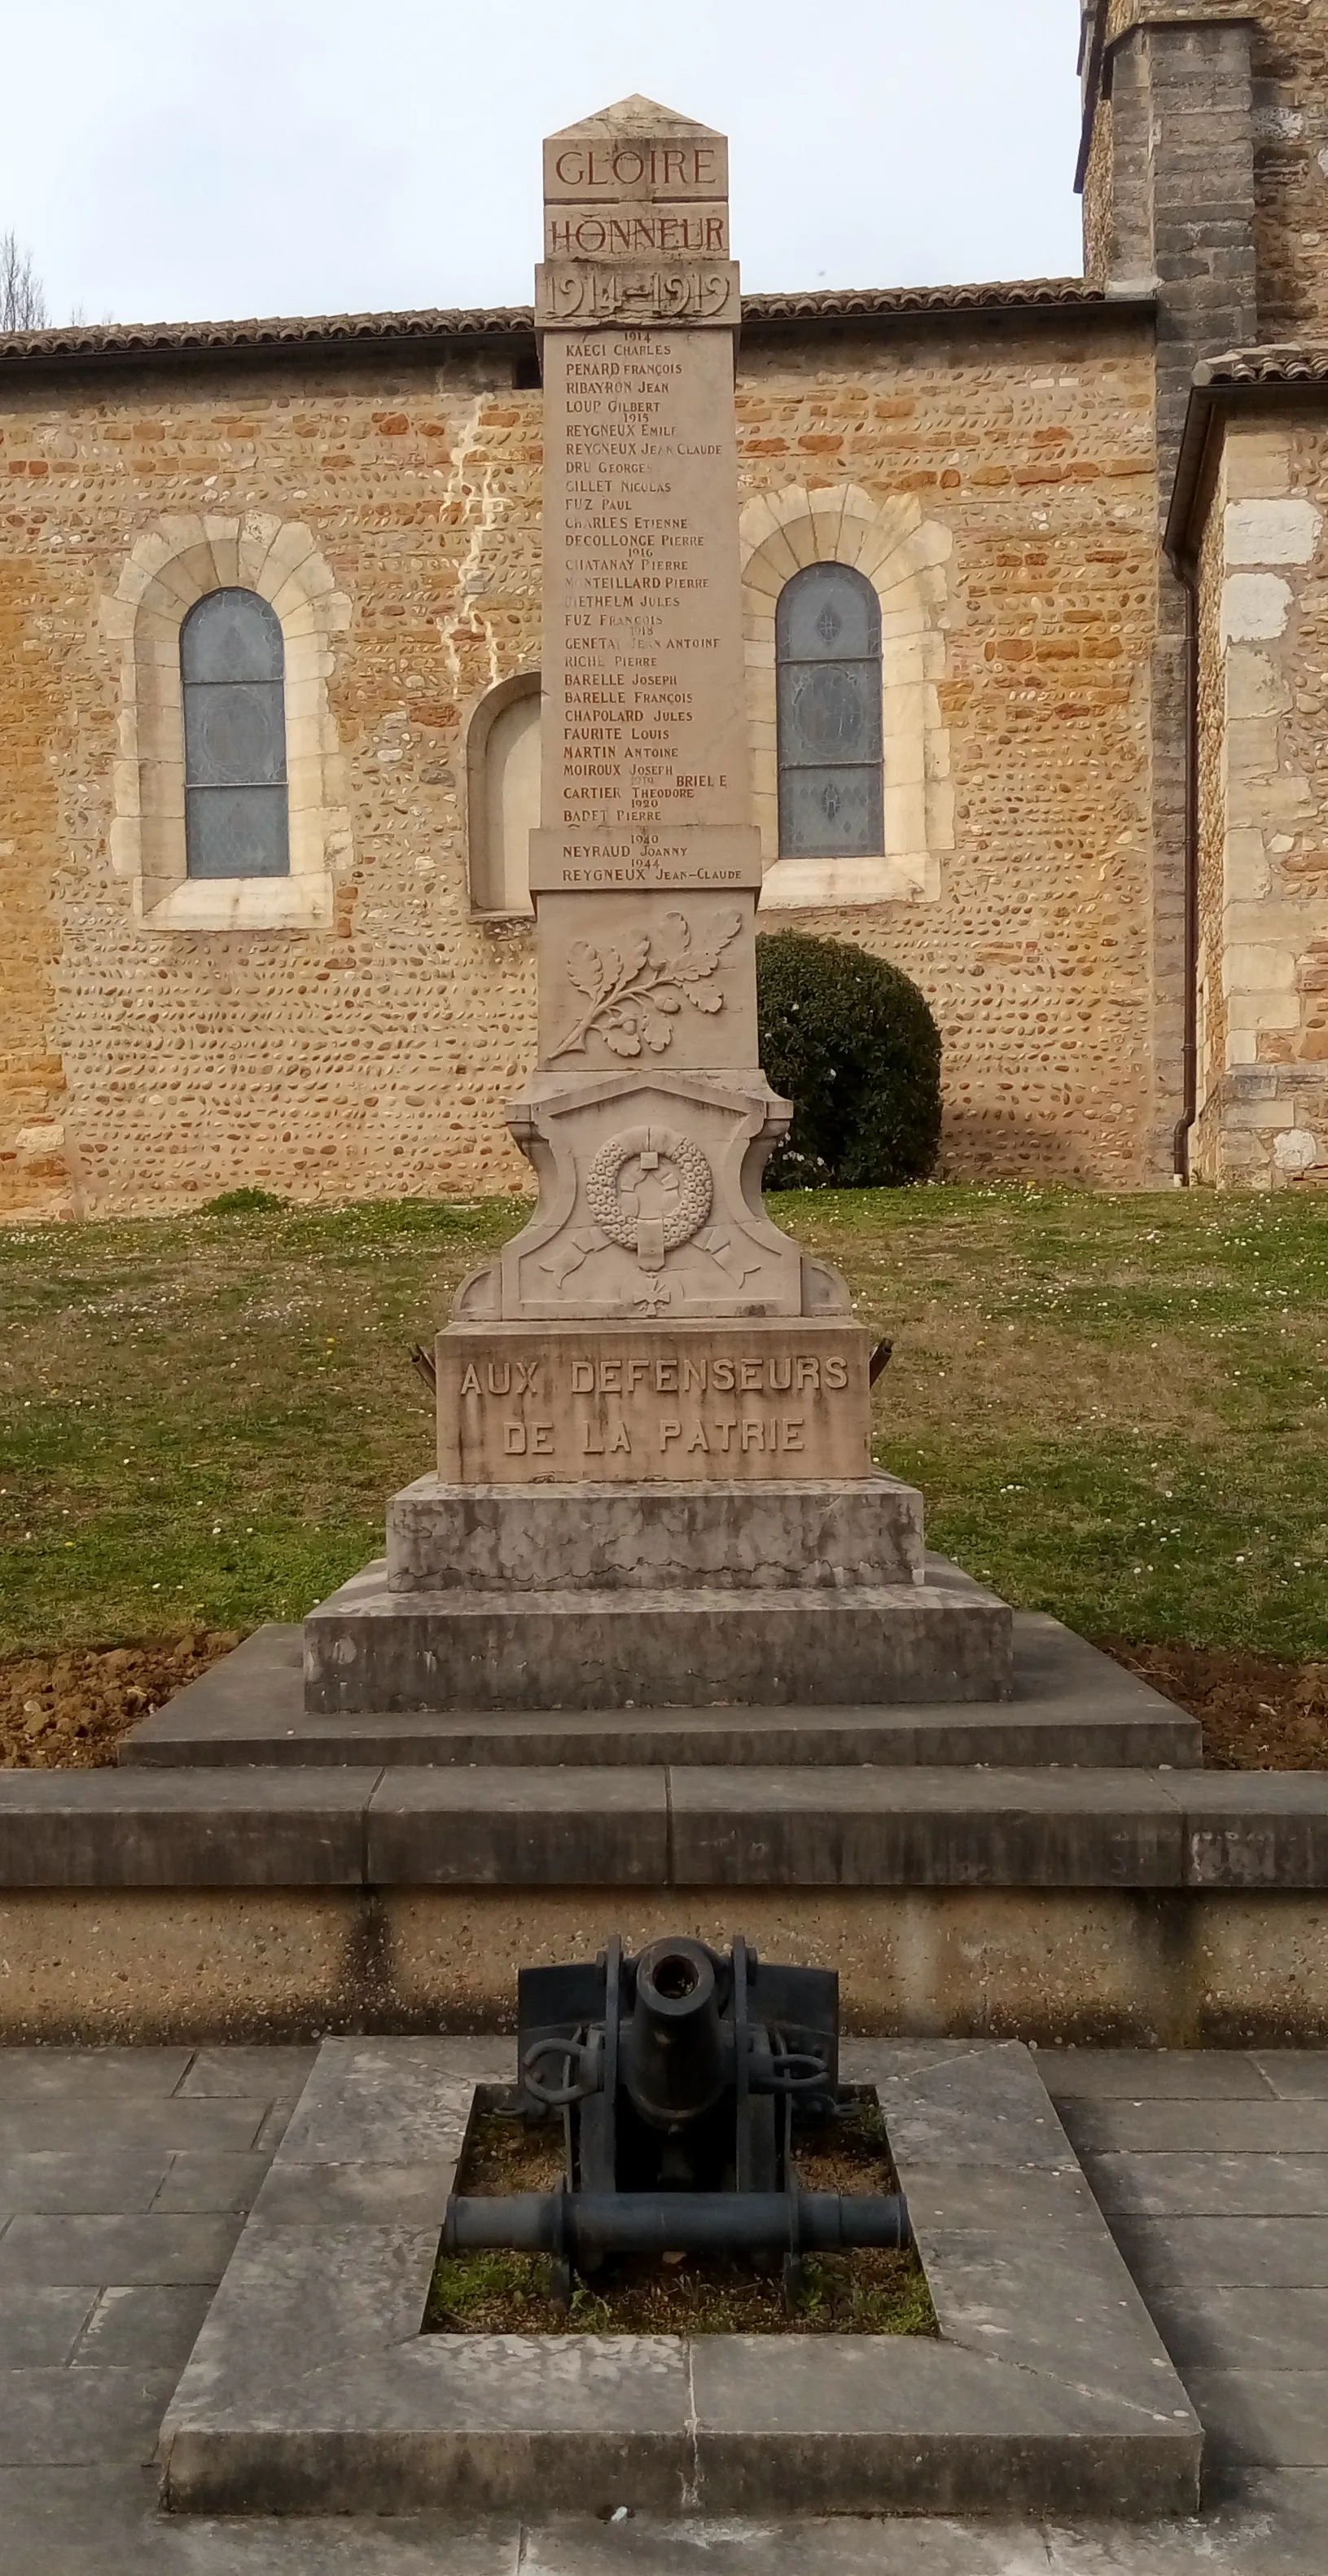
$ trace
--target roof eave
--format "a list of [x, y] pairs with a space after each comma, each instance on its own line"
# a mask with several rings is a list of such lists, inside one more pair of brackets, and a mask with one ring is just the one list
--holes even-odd
[[[532, 355], [536, 339], [533, 310], [519, 307], [201, 325], [117, 326], [15, 335], [0, 341], [0, 377], [147, 367], [415, 353], [501, 348]], [[1155, 310], [1152, 293], [1110, 293], [1079, 279], [1050, 279], [935, 288], [835, 290], [745, 296], [742, 307], [743, 328], [755, 336], [816, 337], [828, 330], [858, 332], [925, 323], [940, 325], [987, 320], [1098, 321]]]
[[1178, 568], [1192, 566], [1197, 553], [1197, 505], [1210, 480], [1209, 471], [1225, 420], [1232, 412], [1317, 407], [1328, 410], [1328, 350], [1322, 350], [1317, 368], [1309, 353], [1295, 352], [1279, 368], [1278, 353], [1271, 349], [1229, 353], [1196, 365], [1180, 445], [1163, 540], [1166, 554]]

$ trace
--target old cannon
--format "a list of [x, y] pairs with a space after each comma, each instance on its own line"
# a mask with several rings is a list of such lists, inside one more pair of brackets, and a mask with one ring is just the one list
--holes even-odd
[[793, 2154], [794, 2115], [833, 2120], [851, 2101], [838, 2075], [838, 1978], [833, 1971], [764, 1964], [740, 1937], [726, 1956], [687, 1936], [657, 1940], [631, 1959], [615, 1937], [595, 1962], [522, 1969], [518, 1981], [519, 2106], [528, 2118], [562, 2118], [565, 2174], [555, 2192], [450, 2199], [442, 2239], [446, 2252], [496, 2246], [553, 2257], [555, 2295], [568, 2296], [573, 2271], [588, 2275], [618, 2254], [721, 2252], [783, 2259], [786, 2293], [796, 2294], [804, 2253], [848, 2247], [902, 2247], [911, 2241], [907, 2211], [900, 2195], [846, 2195], [801, 2189]]

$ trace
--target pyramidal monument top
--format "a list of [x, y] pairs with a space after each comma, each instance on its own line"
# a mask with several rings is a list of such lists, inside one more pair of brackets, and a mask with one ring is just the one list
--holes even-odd
[[630, 136], [655, 137], [686, 135], [722, 142], [724, 138], [717, 131], [637, 92], [591, 114], [546, 138], [548, 145], [557, 145], [572, 139]]

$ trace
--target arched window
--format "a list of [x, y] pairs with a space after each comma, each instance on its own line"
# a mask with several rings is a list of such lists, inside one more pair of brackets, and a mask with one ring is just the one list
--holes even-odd
[[256, 592], [232, 586], [205, 593], [190, 610], [181, 627], [180, 653], [184, 711], [186, 864], [190, 878], [234, 878], [287, 875], [290, 869], [282, 627], [271, 605]]
[[499, 915], [531, 914], [533, 907], [529, 886], [529, 835], [540, 813], [541, 706], [539, 673], [526, 671], [493, 687], [475, 711], [467, 743], [471, 893], [476, 912]]
[[853, 567], [835, 562], [812, 562], [790, 578], [779, 593], [776, 614], [779, 851], [781, 857], [848, 857], [883, 852], [881, 614], [874, 586]]

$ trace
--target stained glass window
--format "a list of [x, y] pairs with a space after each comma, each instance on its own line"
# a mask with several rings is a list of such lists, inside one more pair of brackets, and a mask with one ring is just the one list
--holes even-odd
[[779, 827], [780, 856], [809, 857], [872, 855], [883, 850], [880, 607], [873, 585], [852, 567], [826, 562], [808, 565], [786, 582], [776, 610]]
[[257, 594], [239, 587], [207, 592], [188, 613], [181, 630], [181, 672], [184, 702], [186, 855], [188, 876], [214, 879], [288, 874], [289, 864], [283, 642], [280, 624], [271, 606]]

